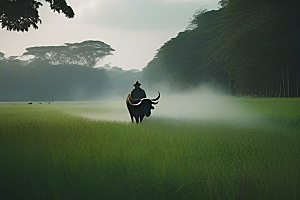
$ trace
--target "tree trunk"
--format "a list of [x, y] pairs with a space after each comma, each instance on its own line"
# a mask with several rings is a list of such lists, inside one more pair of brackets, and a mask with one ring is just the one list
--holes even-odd
[[279, 95], [280, 98], [281, 96], [281, 82], [280, 82]]
[[297, 90], [297, 97], [299, 97], [299, 64], [300, 50], [300, 44], [299, 42], [300, 38], [300, 34], [298, 35], [297, 44], [297, 53], [296, 57], [297, 69], [297, 82], [296, 80], [297, 84], [297, 88], [296, 86]]
[[282, 69], [282, 77], [283, 91], [283, 97], [285, 97], [285, 93], [284, 80], [283, 67]]
[[297, 97], [299, 97], [299, 60], [298, 62], [299, 58], [297, 58]]
[[287, 94], [289, 98], [290, 91], [289, 88], [290, 83], [289, 78], [289, 71], [288, 58], [287, 59], [287, 92], [289, 94]]

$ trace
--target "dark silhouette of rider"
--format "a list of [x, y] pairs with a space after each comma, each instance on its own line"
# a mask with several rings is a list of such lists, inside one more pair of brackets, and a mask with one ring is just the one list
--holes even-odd
[[131, 97], [134, 99], [139, 99], [146, 98], [146, 94], [144, 90], [140, 88], [140, 84], [141, 85], [137, 80], [136, 83], [132, 86], [135, 86], [135, 90], [134, 88], [131, 93]]

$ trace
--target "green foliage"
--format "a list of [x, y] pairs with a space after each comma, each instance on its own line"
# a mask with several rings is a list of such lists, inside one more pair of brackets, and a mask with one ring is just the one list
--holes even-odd
[[[35, 29], [39, 29], [37, 24], [42, 22], [39, 15], [38, 11], [39, 7], [44, 5], [40, 1], [32, 0], [0, 0], [0, 21], [2, 28], [5, 28], [10, 31], [28, 31], [31, 25]], [[68, 4], [67, 6], [66, 0], [44, 0], [50, 3], [50, 8], [55, 11], [59, 13], [64, 13], [67, 18], [73, 18], [75, 14], [72, 9]]]
[[[0, 104], [0, 199], [7, 199], [296, 199], [299, 195], [299, 153], [298, 149], [299, 139], [299, 129], [287, 128], [281, 125], [247, 126], [243, 127], [216, 121], [199, 121], [195, 122], [160, 118], [152, 118], [139, 125], [120, 122], [96, 121], [64, 114], [60, 106], [48, 105]], [[240, 99], [246, 106], [264, 113], [267, 109], [265, 99]], [[286, 110], [280, 99], [271, 99], [273, 105], [281, 105], [280, 110]], [[104, 112], [105, 108], [100, 108], [95, 105], [99, 112]], [[299, 113], [299, 109], [294, 109], [293, 113]]]
[[258, 113], [263, 116], [263, 118], [267, 119], [273, 124], [280, 124], [290, 128], [300, 128], [300, 103], [299, 105], [300, 99], [298, 98], [250, 98], [246, 100], [245, 101], [248, 109], [250, 109], [253, 111]]
[[[289, 70], [296, 74], [296, 59], [295, 55], [296, 39], [300, 32], [300, 28], [297, 20], [300, 16], [296, 8], [299, 6], [299, 2], [293, 1], [284, 2], [280, 1], [240, 1], [221, 10], [223, 12], [222, 17], [228, 25], [223, 31], [225, 33], [211, 41], [211, 44], [217, 47], [222, 47], [216, 53], [216, 58], [225, 61], [225, 67], [226, 71], [235, 82], [235, 87], [239, 89], [255, 90], [259, 86], [264, 85], [271, 91], [282, 74], [281, 72], [284, 68], [286, 79], [291, 76]], [[288, 59], [289, 63], [288, 70], [286, 64]], [[290, 84], [288, 81], [286, 85]]]
[[[198, 15], [193, 18], [187, 30], [179, 33], [177, 37], [170, 40], [163, 45], [158, 51], [154, 59], [143, 69], [144, 77], [146, 79], [150, 82], [156, 82], [151, 80], [169, 81], [175, 88], [185, 89], [190, 86], [195, 86], [202, 82], [208, 82], [213, 79], [222, 85], [227, 86], [229, 80], [228, 75], [224, 74], [222, 62], [213, 60], [207, 51], [210, 50], [209, 41], [216, 37], [218, 34], [213, 27], [219, 27], [220, 25], [218, 20], [219, 16], [217, 11], [213, 11], [205, 12], [205, 10], [200, 10]], [[193, 23], [196, 28], [191, 31], [189, 27], [193, 27]], [[210, 68], [206, 66], [211, 63]]]
[[180, 32], [176, 38], [173, 38], [164, 44], [157, 52], [155, 57], [144, 69], [144, 77], [150, 82], [155, 82], [151, 80], [168, 80], [176, 87], [186, 88], [187, 87], [212, 80], [221, 85], [231, 85], [234, 94], [242, 92], [244, 95], [275, 96], [281, 96], [289, 97], [297, 95], [297, 87], [299, 87], [299, 78], [300, 72], [297, 70], [300, 57], [297, 48], [299, 44], [300, 27], [298, 21], [300, 14], [298, 10], [300, 2], [291, 0], [287, 1], [273, 1], [269, 0], [257, 1], [249, 1], [245, 0], [229, 1], [219, 1], [223, 8], [216, 11], [210, 11], [200, 10], [195, 13], [186, 31]]

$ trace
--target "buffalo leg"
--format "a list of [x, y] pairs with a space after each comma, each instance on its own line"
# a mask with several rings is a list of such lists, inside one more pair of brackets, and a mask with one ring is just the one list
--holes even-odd
[[139, 123], [139, 116], [134, 116], [137, 124]]
[[134, 115], [130, 115], [132, 123], [134, 123], [133, 116]]
[[142, 122], [142, 121], [144, 117], [145, 116], [140, 116], [140, 122]]

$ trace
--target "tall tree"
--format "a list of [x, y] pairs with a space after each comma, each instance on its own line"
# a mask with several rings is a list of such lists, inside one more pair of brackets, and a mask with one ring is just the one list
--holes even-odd
[[[5, 28], [10, 31], [28, 31], [31, 25], [35, 29], [39, 29], [37, 24], [42, 22], [40, 18], [38, 10], [40, 6], [44, 5], [38, 0], [0, 0], [0, 21], [2, 28]], [[56, 12], [60, 13], [64, 13], [67, 18], [73, 18], [75, 14], [70, 6], [66, 2], [66, 0], [44, 0], [50, 3], [50, 8]]]
[[86, 41], [79, 43], [66, 43], [62, 46], [52, 46], [32, 47], [26, 48], [26, 52], [22, 56], [34, 56], [29, 62], [34, 62], [36, 65], [41, 62], [44, 62], [56, 65], [61, 64], [67, 64], [69, 65], [74, 64], [92, 67], [100, 60], [105, 58], [107, 56], [113, 54], [110, 52], [115, 51], [109, 45], [103, 42], [99, 41], [94, 41], [88, 40], [90, 41]]
[[295, 74], [295, 55], [296, 38], [300, 31], [299, 22], [300, 13], [298, 12], [299, 2], [292, 0], [283, 1], [277, 0], [256, 0], [250, 1], [240, 0], [234, 4], [230, 4], [223, 8], [223, 13], [220, 19], [227, 21], [222, 34], [211, 42], [212, 46], [220, 47], [216, 52], [216, 58], [222, 60], [226, 61], [224, 67], [234, 81], [236, 89], [251, 90], [257, 93], [266, 95], [275, 92], [277, 85], [284, 87], [280, 90], [287, 91], [286, 96], [289, 96], [289, 92], [290, 80], [293, 82], [294, 78], [289, 79], [289, 75], [293, 70]]
[[200, 12], [196, 13], [187, 30], [178, 34], [177, 38], [173, 38], [167, 42], [159, 49], [154, 59], [144, 68], [143, 73], [145, 78], [152, 76], [154, 80], [171, 80], [173, 86], [194, 85], [210, 77], [218, 80], [222, 79], [225, 80], [224, 72], [230, 76], [231, 81], [233, 88], [236, 92], [240, 91], [245, 94], [272, 95], [282, 96], [284, 90], [286, 96], [295, 96], [299, 83], [296, 82], [298, 73], [296, 68], [297, 54], [297, 38], [300, 34], [300, 28], [299, 23], [300, 13], [298, 9], [300, 5], [300, 1], [290, 0], [283, 1], [279, 0], [223, 0], [222, 8], [216, 11]]

